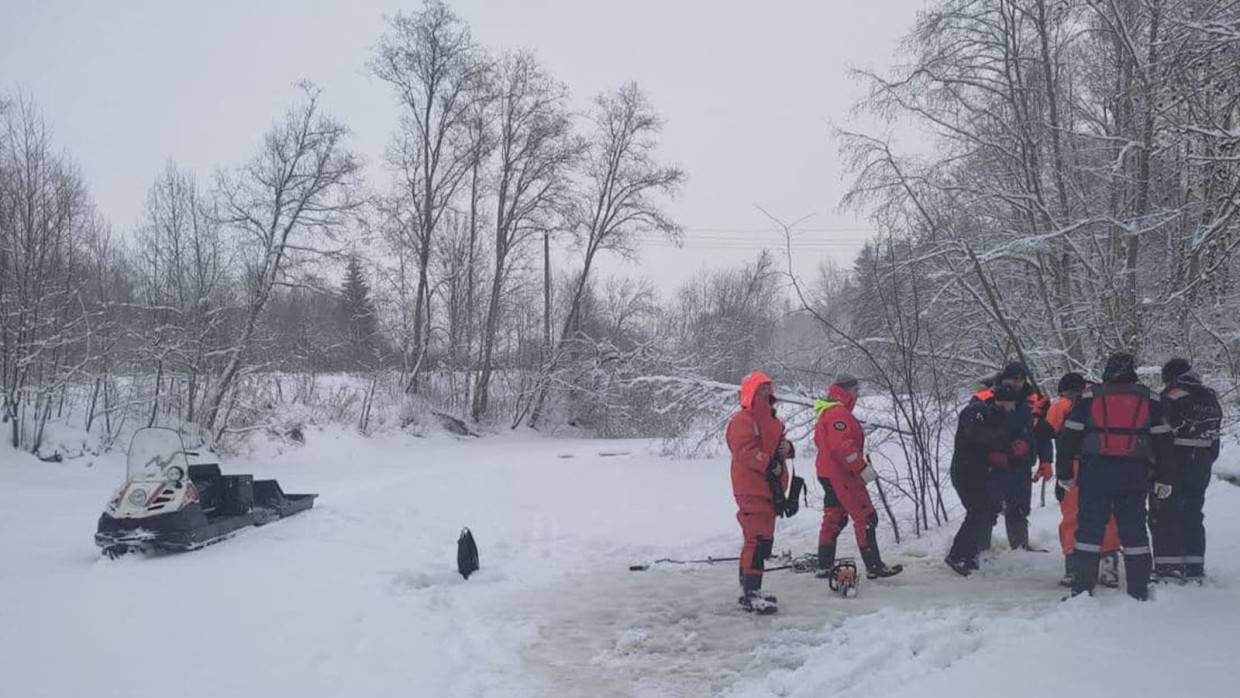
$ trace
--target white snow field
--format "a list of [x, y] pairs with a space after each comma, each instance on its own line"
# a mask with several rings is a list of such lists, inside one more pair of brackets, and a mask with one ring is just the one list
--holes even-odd
[[[5, 698], [290, 696], [296, 698], [394, 696], [949, 696], [1146, 695], [1235, 696], [1235, 651], [1240, 644], [1240, 488], [1216, 480], [1207, 503], [1209, 585], [1158, 589], [1153, 603], [1138, 604], [1115, 590], [1062, 603], [1056, 508], [1034, 509], [1034, 538], [1052, 553], [1008, 552], [1001, 543], [980, 574], [961, 580], [940, 562], [954, 525], [896, 548], [887, 538], [886, 557], [907, 567], [903, 576], [862, 585], [857, 599], [838, 599], [810, 574], [771, 573], [766, 586], [780, 596], [780, 615], [754, 618], [735, 610], [735, 564], [628, 571], [629, 564], [667, 556], [735, 555], [739, 540], [725, 458], [681, 462], [657, 457], [650, 443], [547, 439], [522, 434], [471, 440], [395, 435], [366, 438], [341, 430], [308, 432], [306, 445], [279, 453], [274, 447], [222, 464], [225, 471], [278, 477], [287, 492], [319, 492], [315, 509], [193, 553], [103, 560], [91, 541], [97, 517], [124, 473], [122, 455], [47, 464], [0, 445], [0, 695]], [[780, 525], [775, 548], [804, 553], [815, 549], [818, 512], [809, 510]], [[462, 525], [475, 531], [483, 569], [466, 582], [455, 573], [455, 541]], [[1234, 470], [1239, 455], [1233, 447], [1223, 468]]]

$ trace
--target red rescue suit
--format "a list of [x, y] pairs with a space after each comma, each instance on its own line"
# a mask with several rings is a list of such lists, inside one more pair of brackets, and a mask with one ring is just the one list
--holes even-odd
[[[772, 489], [768, 473], [783, 437], [784, 425], [775, 415], [772, 403], [759, 404], [756, 395], [761, 384], [774, 385], [770, 378], [759, 372], [753, 372], [742, 381], [740, 398], [741, 408], [729, 421], [726, 430], [726, 441], [731, 454], [731, 477], [734, 495], [738, 508], [737, 518], [742, 530], [744, 540], [740, 556], [741, 576], [762, 576], [765, 559], [772, 553], [776, 514]], [[787, 489], [788, 473], [782, 469], [776, 475], [781, 489]]]
[[833, 546], [850, 516], [853, 521], [858, 546], [863, 553], [872, 546], [877, 516], [861, 474], [867, 465], [864, 455], [865, 434], [852, 412], [856, 398], [849, 390], [832, 385], [829, 392], [829, 400], [819, 405], [821, 409], [815, 429], [814, 439], [817, 449], [816, 468], [818, 477], [827, 493], [819, 539], [819, 546]]

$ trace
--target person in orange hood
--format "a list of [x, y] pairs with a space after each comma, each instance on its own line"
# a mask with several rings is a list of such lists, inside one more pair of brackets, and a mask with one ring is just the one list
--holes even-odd
[[783, 461], [794, 456], [791, 443], [783, 438], [784, 426], [776, 416], [773, 381], [762, 372], [752, 372], [742, 380], [740, 394], [740, 410], [730, 418], [726, 430], [726, 441], [731, 454], [731, 477], [733, 492], [738, 508], [737, 518], [743, 533], [739, 570], [742, 595], [737, 601], [745, 610], [765, 614], [777, 611], [776, 597], [761, 592], [765, 559], [772, 554], [776, 515], [783, 515], [784, 495], [789, 477]]
[[837, 539], [850, 517], [853, 521], [858, 548], [870, 579], [892, 576], [902, 571], [901, 565], [887, 566], [881, 559], [876, 538], [878, 516], [866, 488], [867, 483], [876, 477], [865, 456], [864, 449], [865, 434], [852, 412], [858, 394], [859, 382], [849, 374], [840, 374], [829, 388], [828, 399], [815, 401], [815, 410], [818, 416], [813, 438], [817, 449], [816, 468], [818, 479], [824, 490], [824, 509], [818, 549], [819, 578], [828, 578], [834, 565]]

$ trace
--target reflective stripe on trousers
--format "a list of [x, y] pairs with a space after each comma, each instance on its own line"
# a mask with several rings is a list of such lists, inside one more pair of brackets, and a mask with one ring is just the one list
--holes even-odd
[[1214, 440], [1208, 439], [1186, 438], [1175, 438], [1173, 441], [1175, 446], [1179, 446], [1195, 448], [1212, 448], [1215, 444]]

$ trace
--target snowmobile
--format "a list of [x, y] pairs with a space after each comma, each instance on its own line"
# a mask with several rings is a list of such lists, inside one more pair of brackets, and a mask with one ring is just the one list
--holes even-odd
[[318, 494], [285, 494], [276, 480], [255, 480], [252, 475], [223, 475], [217, 463], [190, 464], [189, 457], [200, 454], [186, 450], [179, 432], [171, 428], [140, 428], [133, 436], [128, 454], [126, 482], [116, 491], [99, 520], [94, 540], [106, 556], [114, 558], [129, 552], [172, 551], [189, 551], [220, 541], [249, 526], [259, 526], [311, 508]]

